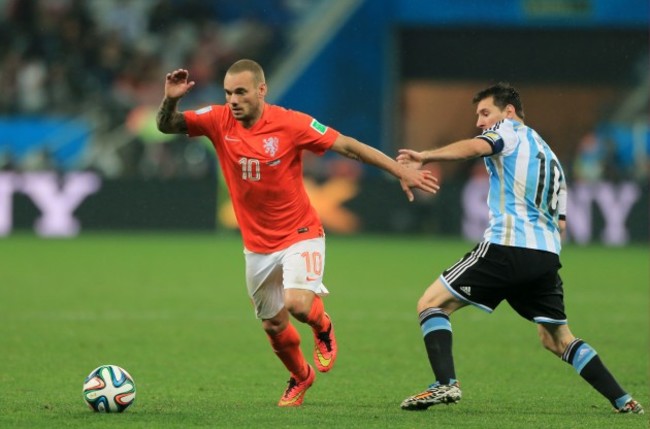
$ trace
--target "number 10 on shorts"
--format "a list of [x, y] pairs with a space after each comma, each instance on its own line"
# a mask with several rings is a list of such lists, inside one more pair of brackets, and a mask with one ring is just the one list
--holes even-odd
[[322, 255], [319, 251], [310, 252], [306, 251], [306, 252], [301, 253], [301, 258], [302, 257], [305, 263], [305, 268], [307, 275], [307, 280], [310, 280], [310, 274], [313, 274], [317, 276], [321, 276], [323, 268], [323, 260]]

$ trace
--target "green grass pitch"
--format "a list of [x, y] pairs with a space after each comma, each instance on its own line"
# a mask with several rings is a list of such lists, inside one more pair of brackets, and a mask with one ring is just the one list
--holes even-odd
[[[43, 240], [24, 234], [0, 240], [0, 428], [189, 428], [193, 427], [268, 428], [326, 427], [331, 428], [589, 428], [648, 428], [648, 415], [619, 415], [566, 364], [541, 348], [533, 324], [520, 318], [504, 303], [492, 316], [470, 307], [452, 315], [457, 373], [465, 395], [458, 405], [433, 407], [423, 412], [400, 411], [399, 402], [432, 382], [415, 312], [416, 301], [423, 289], [444, 269], [472, 247], [473, 243], [430, 237], [415, 238], [380, 236], [329, 237], [325, 283], [332, 293], [325, 303], [335, 322], [339, 347], [337, 366], [328, 374], [319, 374], [300, 409], [280, 409], [276, 405], [289, 377], [273, 354], [245, 293], [241, 241], [237, 235], [84, 235], [74, 240]], [[647, 246], [619, 248], [567, 246], [562, 255], [568, 317], [574, 333], [591, 344], [623, 385], [650, 411], [648, 364], [649, 253]], [[122, 414], [93, 414], [82, 401], [81, 388], [84, 377], [100, 364], [116, 364], [125, 367], [136, 380], [137, 396], [134, 405]], [[312, 337], [302, 324], [304, 353], [311, 359]]]

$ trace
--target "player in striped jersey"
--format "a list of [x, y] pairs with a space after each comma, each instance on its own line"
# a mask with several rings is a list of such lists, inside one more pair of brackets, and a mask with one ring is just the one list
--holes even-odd
[[405, 149], [399, 151], [398, 162], [416, 169], [429, 162], [461, 160], [483, 157], [489, 176], [489, 224], [482, 242], [441, 275], [424, 293], [418, 302], [419, 320], [429, 361], [436, 379], [426, 390], [403, 401], [401, 407], [407, 410], [425, 409], [434, 404], [459, 402], [462, 394], [456, 376], [452, 352], [452, 334], [449, 316], [455, 311], [467, 305], [473, 305], [491, 313], [504, 299], [521, 316], [536, 323], [539, 336], [544, 347], [574, 367], [583, 378], [609, 401], [617, 412], [643, 414], [643, 408], [618, 383], [591, 346], [573, 335], [569, 328], [564, 308], [562, 281], [558, 273], [560, 262], [561, 235], [565, 225], [566, 199], [566, 181], [560, 163], [551, 149], [535, 130], [525, 125], [523, 106], [516, 88], [501, 82], [478, 93], [473, 100], [477, 107], [477, 127], [484, 131], [477, 137], [456, 142], [440, 148], [421, 152]]

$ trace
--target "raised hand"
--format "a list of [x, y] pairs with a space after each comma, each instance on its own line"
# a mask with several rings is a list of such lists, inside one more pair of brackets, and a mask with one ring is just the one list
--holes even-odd
[[431, 171], [425, 170], [419, 170], [415, 168], [403, 167], [400, 182], [402, 189], [406, 193], [408, 200], [412, 202], [415, 199], [411, 188], [416, 188], [429, 193], [435, 194], [439, 189], [438, 181]]
[[195, 81], [189, 81], [189, 72], [184, 69], [177, 69], [167, 74], [165, 82], [165, 97], [173, 99], [178, 99], [182, 97], [195, 85]]
[[404, 166], [409, 168], [418, 169], [422, 167], [423, 163], [423, 158], [422, 153], [409, 149], [399, 149], [399, 154], [396, 159], [398, 163]]

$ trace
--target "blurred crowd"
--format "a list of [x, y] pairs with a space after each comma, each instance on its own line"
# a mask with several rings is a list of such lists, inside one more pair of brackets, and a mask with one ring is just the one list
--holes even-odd
[[639, 60], [634, 73], [636, 84], [610, 111], [604, 112], [594, 128], [581, 139], [577, 147], [572, 171], [574, 179], [586, 182], [593, 182], [603, 180], [616, 182], [630, 180], [647, 183], [650, 173], [650, 96], [650, 78], [647, 67], [650, 57], [646, 52]]
[[[233, 61], [244, 57], [257, 59], [270, 75], [278, 59], [291, 48], [292, 30], [324, 0], [0, 0], [0, 157], [0, 169], [31, 170], [93, 169], [108, 177], [201, 177], [215, 173], [214, 151], [200, 139], [163, 135], [155, 129], [155, 114], [162, 97], [165, 72], [181, 67], [189, 69], [196, 86], [184, 99], [182, 109], [194, 108], [223, 101], [222, 81], [225, 71]], [[578, 180], [647, 180], [649, 170], [650, 148], [647, 61], [644, 57], [640, 84], [611, 117], [604, 118], [578, 145], [574, 163], [564, 169]], [[63, 122], [81, 121], [85, 127], [72, 128], [65, 136], [78, 143], [78, 134], [87, 127], [87, 150], [73, 162], [64, 164], [47, 144], [17, 160], [7, 148], [6, 136], [15, 134], [15, 125], [2, 118], [61, 117]], [[316, 177], [330, 175], [333, 168], [339, 174], [356, 177], [360, 174], [357, 166], [341, 161], [324, 164], [307, 156], [305, 168]]]
[[640, 181], [647, 181], [650, 171], [650, 128], [647, 121], [640, 121], [632, 125], [604, 123], [600, 124], [596, 130], [585, 135], [579, 143], [572, 170], [573, 178], [577, 181], [589, 182], [606, 181], [616, 182], [629, 180]]
[[[161, 99], [165, 73], [179, 67], [188, 68], [197, 85], [184, 102], [186, 107], [222, 101], [221, 83], [225, 70], [234, 60], [244, 57], [254, 58], [269, 69], [286, 47], [286, 40], [294, 22], [315, 4], [315, 0], [0, 0], [0, 110], [0, 116], [56, 116], [78, 118], [88, 122], [92, 130], [92, 151], [81, 161], [81, 167], [98, 169], [108, 176], [142, 175], [175, 176], [203, 174], [210, 168], [209, 150], [201, 143], [188, 143], [185, 138], [165, 138], [151, 130], [153, 115]], [[23, 161], [26, 168], [50, 168], [54, 158], [49, 153], [38, 153]], [[0, 167], [9, 168], [17, 163], [6, 154], [0, 153]]]

